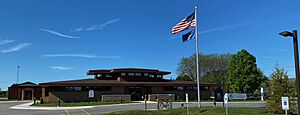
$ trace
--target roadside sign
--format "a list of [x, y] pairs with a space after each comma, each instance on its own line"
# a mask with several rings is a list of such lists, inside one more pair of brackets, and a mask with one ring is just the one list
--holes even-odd
[[88, 93], [89, 98], [94, 98], [94, 91], [93, 90], [89, 90], [89, 95]]
[[225, 93], [224, 98], [224, 103], [227, 104], [228, 102], [228, 95], [229, 94]]
[[264, 93], [263, 88], [262, 86], [261, 88], [261, 94], [263, 94]]
[[289, 110], [289, 104], [288, 97], [282, 97], [282, 109], [285, 110]]

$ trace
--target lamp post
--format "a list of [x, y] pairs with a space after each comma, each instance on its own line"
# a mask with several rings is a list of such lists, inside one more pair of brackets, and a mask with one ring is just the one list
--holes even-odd
[[298, 110], [298, 115], [300, 112], [299, 113], [300, 109], [300, 85], [299, 76], [300, 78], [299, 73], [299, 58], [298, 49], [298, 45], [297, 30], [293, 30], [293, 32], [284, 31], [280, 33], [279, 34], [285, 37], [291, 37], [293, 38], [294, 54], [295, 68], [296, 80], [297, 84], [296, 82], [297, 87], [296, 85], [297, 91], [297, 96], [298, 94], [297, 98]]

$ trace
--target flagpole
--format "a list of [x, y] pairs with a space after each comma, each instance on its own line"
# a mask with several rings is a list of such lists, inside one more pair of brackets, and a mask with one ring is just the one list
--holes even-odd
[[200, 82], [199, 77], [199, 64], [198, 49], [198, 28], [197, 13], [197, 6], [195, 6], [195, 18], [196, 24], [195, 22], [196, 26], [196, 30], [195, 28], [196, 36], [195, 35], [196, 39], [196, 60], [197, 74], [196, 72], [197, 78], [197, 86], [198, 100], [198, 107], [200, 108], [201, 105], [200, 98], [201, 100], [200, 95], [200, 84], [199, 80]]

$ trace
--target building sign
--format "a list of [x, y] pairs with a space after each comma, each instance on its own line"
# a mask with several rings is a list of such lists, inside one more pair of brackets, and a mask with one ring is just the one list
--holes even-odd
[[288, 97], [282, 97], [282, 109], [284, 110], [288, 110], [289, 108], [289, 104]]
[[89, 98], [94, 98], [94, 91], [93, 90], [89, 90], [89, 95], [88, 93]]

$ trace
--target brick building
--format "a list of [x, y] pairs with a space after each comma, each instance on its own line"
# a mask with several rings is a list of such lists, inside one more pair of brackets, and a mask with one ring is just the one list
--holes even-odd
[[[151, 96], [151, 100], [158, 95], [172, 94], [175, 99], [185, 99], [185, 93], [189, 93], [190, 99], [197, 99], [197, 83], [190, 81], [181, 81], [169, 80], [162, 78], [166, 75], [171, 74], [171, 72], [162, 71], [153, 69], [127, 68], [119, 68], [121, 69], [101, 70], [89, 70], [87, 74], [94, 76], [93, 78], [73, 80], [42, 83], [38, 84], [41, 89], [41, 97], [45, 103], [55, 103], [59, 99], [64, 102], [95, 101], [104, 101], [117, 99], [122, 98], [125, 100], [141, 100], [144, 98], [145, 94], [149, 100]], [[204, 83], [200, 83], [201, 95], [201, 99], [208, 99], [211, 95], [210, 88], [215, 86], [215, 84]], [[90, 97], [89, 94], [92, 90], [94, 96]]]

